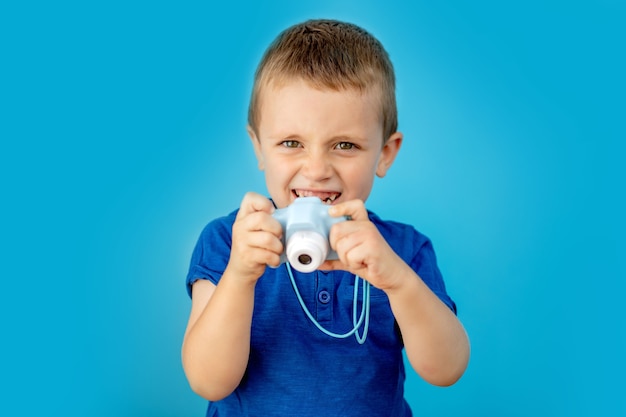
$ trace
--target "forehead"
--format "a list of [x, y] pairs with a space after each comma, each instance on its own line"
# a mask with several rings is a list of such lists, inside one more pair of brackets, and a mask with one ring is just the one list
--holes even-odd
[[259, 128], [278, 125], [287, 125], [298, 122], [307, 121], [326, 125], [359, 124], [370, 129], [372, 125], [382, 125], [382, 109], [380, 88], [370, 88], [362, 90], [356, 88], [336, 89], [315, 85], [301, 78], [267, 82], [259, 91], [257, 109]]
[[272, 94], [282, 89], [293, 89], [297, 88], [302, 89], [306, 88], [323, 92], [335, 93], [355, 96], [358, 95], [365, 99], [376, 97], [379, 101], [382, 96], [382, 89], [380, 83], [373, 82], [366, 86], [358, 85], [352, 85], [347, 81], [343, 83], [339, 81], [331, 84], [327, 84], [322, 80], [310, 79], [305, 77], [282, 74], [267, 74], [259, 79], [257, 95], [260, 99], [266, 94]]

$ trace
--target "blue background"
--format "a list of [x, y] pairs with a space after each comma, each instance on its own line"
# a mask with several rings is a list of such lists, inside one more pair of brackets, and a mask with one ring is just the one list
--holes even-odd
[[180, 346], [190, 304], [183, 285], [191, 249], [204, 223], [235, 208], [246, 190], [265, 191], [244, 129], [252, 73], [265, 47], [284, 27], [314, 16], [349, 20], [370, 30], [388, 49], [397, 70], [400, 129], [407, 139], [388, 177], [378, 181], [367, 205], [383, 217], [409, 222], [433, 239], [447, 284], [472, 341], [472, 359], [464, 378], [450, 389], [434, 388], [410, 374], [406, 394], [418, 416], [626, 416], [625, 373], [626, 332], [622, 305], [626, 288], [624, 200], [626, 6], [621, 1], [431, 2], [317, 1], [241, 2], [112, 2], [4, 2], [0, 9], [0, 169], [1, 187], [0, 318], [2, 325], [0, 415], [125, 416], [202, 416], [206, 403], [189, 390], [180, 365]]

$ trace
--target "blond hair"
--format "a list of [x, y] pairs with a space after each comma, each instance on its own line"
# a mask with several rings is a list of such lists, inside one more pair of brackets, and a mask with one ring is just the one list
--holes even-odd
[[265, 52], [255, 73], [254, 84], [248, 111], [248, 123], [255, 132], [260, 121], [258, 107], [262, 88], [272, 83], [276, 85], [295, 79], [303, 79], [315, 88], [339, 91], [353, 89], [363, 92], [373, 89], [378, 92], [381, 108], [381, 116], [383, 127], [383, 144], [397, 129], [397, 111], [395, 93], [395, 77], [393, 67], [388, 55], [381, 43], [367, 31], [353, 24], [334, 20], [309, 20], [286, 29], [278, 36]]

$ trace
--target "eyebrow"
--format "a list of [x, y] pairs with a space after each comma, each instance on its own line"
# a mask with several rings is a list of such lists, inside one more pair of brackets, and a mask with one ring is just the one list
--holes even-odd
[[[360, 136], [353, 136], [341, 134], [342, 135], [333, 136], [328, 138], [324, 138], [323, 141], [324, 143], [343, 142], [348, 142], [363, 143], [367, 142], [367, 138]], [[282, 133], [279, 132], [279, 134], [275, 134], [264, 136], [268, 139], [273, 140], [288, 140], [305, 141], [307, 140], [298, 134], [294, 134]]]

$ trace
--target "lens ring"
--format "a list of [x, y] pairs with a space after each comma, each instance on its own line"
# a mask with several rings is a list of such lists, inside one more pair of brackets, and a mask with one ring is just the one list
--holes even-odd
[[298, 257], [298, 262], [303, 265], [308, 265], [312, 262], [312, 258], [310, 255], [306, 254], [300, 254]]
[[287, 237], [286, 247], [285, 251], [287, 260], [291, 263], [298, 272], [306, 273], [313, 272], [323, 263], [327, 256], [328, 252], [328, 241], [323, 235], [314, 231], [302, 230], [298, 230]]

